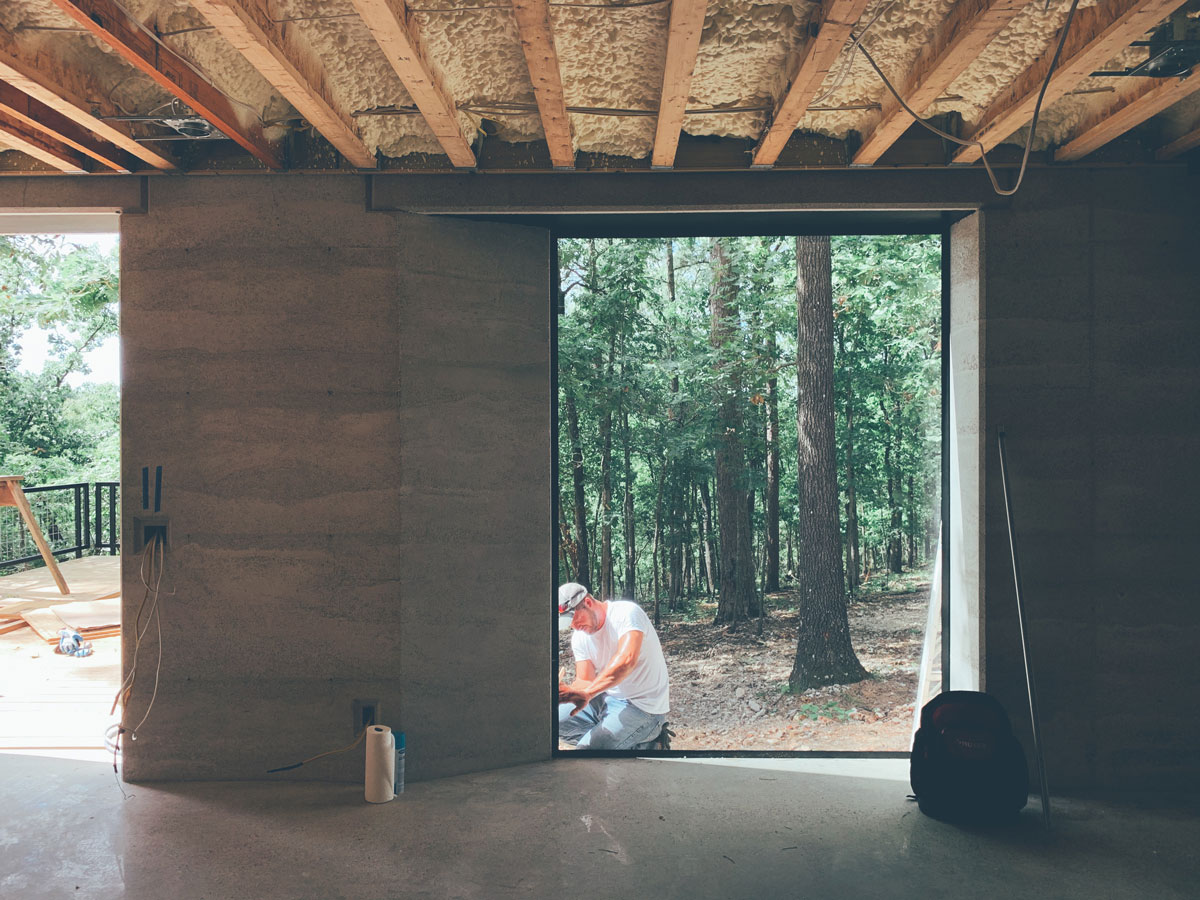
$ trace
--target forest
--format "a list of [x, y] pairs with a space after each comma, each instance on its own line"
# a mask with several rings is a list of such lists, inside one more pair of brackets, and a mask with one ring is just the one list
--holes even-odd
[[811, 237], [772, 236], [662, 239], [564, 239], [559, 242], [561, 312], [558, 325], [559, 581], [582, 581], [597, 597], [637, 599], [659, 624], [663, 617], [713, 615], [712, 623], [733, 631], [767, 615], [771, 594], [794, 590], [802, 599], [800, 640], [790, 682], [797, 691], [815, 684], [851, 683], [864, 677], [846, 632], [846, 605], [868, 582], [923, 566], [935, 552], [940, 519], [941, 365], [941, 247], [939, 235]]

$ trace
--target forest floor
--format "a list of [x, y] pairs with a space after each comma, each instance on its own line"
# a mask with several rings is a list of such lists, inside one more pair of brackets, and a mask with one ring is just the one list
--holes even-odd
[[[665, 616], [659, 632], [670, 673], [672, 750], [859, 751], [908, 751], [910, 744], [921, 653], [929, 599], [928, 571], [892, 579], [890, 590], [862, 593], [848, 608], [853, 647], [871, 677], [857, 684], [824, 686], [793, 695], [786, 689], [798, 638], [797, 593], [786, 591], [767, 595], [768, 614], [759, 637], [757, 620], [732, 631], [711, 624], [716, 605], [700, 604], [691, 617]], [[568, 676], [573, 672], [569, 630], [560, 635], [560, 658]]]

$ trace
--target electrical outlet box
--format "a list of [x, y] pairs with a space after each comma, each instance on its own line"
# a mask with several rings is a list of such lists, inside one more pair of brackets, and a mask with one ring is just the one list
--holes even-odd
[[380, 716], [379, 701], [375, 699], [356, 699], [352, 701], [354, 725], [353, 732], [357, 734], [369, 725], [380, 724]]
[[140, 553], [157, 539], [161, 541], [164, 550], [170, 550], [170, 535], [169, 518], [164, 515], [133, 516], [133, 547], [134, 553]]

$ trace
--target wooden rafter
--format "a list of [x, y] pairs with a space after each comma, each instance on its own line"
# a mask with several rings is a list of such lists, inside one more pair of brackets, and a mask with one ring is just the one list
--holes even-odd
[[67, 67], [43, 53], [33, 53], [22, 48], [10, 32], [0, 27], [0, 79], [86, 130], [156, 168], [174, 171], [177, 167], [169, 157], [137, 141], [124, 123], [104, 121], [96, 116], [95, 109], [105, 114], [118, 112], [105, 101], [100, 103], [87, 100], [86, 96], [103, 97], [105, 92], [82, 73]]
[[288, 100], [312, 126], [334, 146], [350, 163], [360, 168], [375, 168], [375, 157], [362, 140], [352, 120], [332, 98], [319, 60], [295, 47], [279, 24], [274, 21], [264, 0], [191, 0], [192, 4], [227, 41], [245, 57], [258, 72]]
[[1200, 145], [1200, 127], [1183, 135], [1159, 149], [1156, 154], [1156, 159], [1163, 161], [1172, 159]]
[[51, 138], [43, 132], [0, 110], [0, 139], [10, 147], [68, 174], [84, 174], [87, 170], [83, 156], [73, 149]]
[[557, 168], [574, 168], [574, 147], [550, 18], [548, 0], [511, 0], [523, 49], [553, 166]]
[[[1183, 4], [1187, 0], [1111, 0], [1096, 6], [1077, 10], [1059, 60], [1045, 94], [1043, 109], [1064, 95]], [[1055, 35], [1041, 57], [1020, 75], [1014, 83], [997, 97], [983, 115], [971, 138], [982, 143], [984, 150], [991, 149], [1030, 121], [1060, 36]], [[977, 161], [981, 153], [977, 146], [962, 147], [954, 156], [954, 162], [965, 163]]]
[[[442, 87], [425, 58], [416, 36], [407, 23], [408, 14], [403, 0], [352, 0], [353, 5], [369, 29], [453, 165], [457, 167], [473, 167], [477, 163], [470, 144], [459, 126], [455, 105]], [[543, 96], [538, 92], [537, 97], [540, 110]]]
[[760, 141], [755, 151], [752, 165], [760, 167], [773, 165], [828, 74], [869, 0], [825, 0], [812, 23], [816, 29], [815, 36], [810, 39], [796, 73], [783, 97], [776, 107], [769, 129]]
[[[1029, 4], [1030, 0], [959, 0], [933, 38], [919, 55], [899, 92], [915, 113], [922, 114], [970, 64], [1002, 29], [1023, 9]], [[872, 165], [904, 134], [914, 121], [889, 91], [884, 98], [879, 122], [866, 136], [852, 161], [852, 165]]]
[[1081, 158], [1200, 89], [1200, 78], [1185, 79], [1137, 79], [1134, 87], [1121, 93], [1117, 100], [1087, 119], [1078, 127], [1070, 140], [1055, 152], [1054, 161], [1073, 161]]
[[150, 31], [109, 0], [51, 0], [59, 9], [97, 38], [114, 49], [124, 60], [149, 77], [270, 168], [280, 170], [283, 166], [278, 147], [264, 139], [260, 126], [256, 123], [248, 127], [242, 125], [229, 99], [198, 73], [181, 57], [159, 42]]
[[64, 145], [90, 157], [119, 173], [127, 174], [134, 170], [135, 161], [133, 157], [106, 141], [101, 140], [55, 110], [4, 82], [0, 82], [0, 112]]
[[669, 168], [674, 165], [699, 47], [708, 0], [674, 0], [671, 4], [666, 59], [652, 160], [652, 167]]

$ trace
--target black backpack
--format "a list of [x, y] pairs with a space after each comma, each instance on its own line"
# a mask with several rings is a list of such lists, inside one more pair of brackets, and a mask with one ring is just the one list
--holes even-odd
[[913, 792], [924, 814], [950, 822], [987, 823], [1014, 817], [1028, 802], [1029, 778], [1025, 755], [1013, 732], [1008, 716], [999, 702], [988, 694], [972, 691], [947, 691], [930, 700], [921, 710], [920, 726], [915, 736], [911, 756], [910, 779]]

